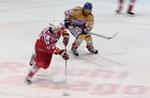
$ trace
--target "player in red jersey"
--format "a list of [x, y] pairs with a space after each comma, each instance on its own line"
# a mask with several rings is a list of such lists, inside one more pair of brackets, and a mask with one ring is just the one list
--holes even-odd
[[[133, 11], [134, 5], [136, 1], [137, 0], [130, 0], [129, 6], [128, 4], [127, 14], [134, 15], [135, 13]], [[125, 0], [118, 0], [119, 2], [119, 6], [116, 12], [119, 14], [119, 12], [120, 14], [123, 9], [124, 4]]]
[[62, 56], [63, 59], [67, 60], [69, 59], [69, 55], [66, 53], [65, 49], [61, 49], [57, 47], [56, 48], [56, 44], [60, 37], [63, 36], [63, 43], [65, 47], [66, 47], [69, 41], [69, 34], [67, 29], [62, 25], [58, 25], [50, 24], [49, 27], [48, 27], [42, 31], [39, 37], [36, 41], [35, 46], [35, 53], [36, 54], [32, 55], [30, 62], [30, 65], [32, 65], [32, 67], [28, 74], [27, 73], [26, 79], [26, 83], [31, 84], [32, 82], [32, 78], [35, 74], [40, 68], [47, 69], [49, 66], [50, 65], [53, 54], [59, 55]]

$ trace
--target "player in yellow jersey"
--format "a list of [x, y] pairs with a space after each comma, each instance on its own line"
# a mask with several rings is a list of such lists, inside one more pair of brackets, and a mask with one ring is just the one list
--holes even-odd
[[74, 54], [74, 55], [78, 56], [79, 54], [77, 50], [80, 45], [81, 44], [83, 40], [85, 40], [87, 44], [86, 47], [89, 51], [90, 52], [95, 54], [99, 53], [97, 52], [99, 51], [94, 48], [92, 38], [90, 33], [94, 25], [94, 17], [92, 13], [92, 4], [88, 2], [86, 3], [85, 3], [83, 7], [78, 6], [74, 8], [70, 9], [66, 11], [65, 12], [65, 25], [76, 39], [75, 40], [73, 44], [72, 45], [72, 51]]

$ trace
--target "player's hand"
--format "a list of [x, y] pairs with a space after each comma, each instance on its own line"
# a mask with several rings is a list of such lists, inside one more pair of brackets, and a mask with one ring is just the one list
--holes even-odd
[[91, 29], [88, 27], [86, 27], [82, 29], [82, 33], [85, 34], [86, 34], [90, 33]]
[[87, 34], [88, 33], [87, 28], [84, 28], [82, 31], [83, 34]]
[[62, 53], [60, 54], [64, 60], [68, 60], [69, 59], [69, 55], [67, 54], [65, 50], [62, 50]]
[[71, 27], [71, 22], [69, 20], [65, 19], [64, 22], [65, 27], [68, 28], [70, 25]]

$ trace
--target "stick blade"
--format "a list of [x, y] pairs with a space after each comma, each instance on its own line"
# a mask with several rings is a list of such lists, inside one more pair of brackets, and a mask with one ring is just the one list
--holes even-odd
[[112, 36], [107, 38], [110, 39], [111, 39], [115, 37], [119, 32], [117, 32]]

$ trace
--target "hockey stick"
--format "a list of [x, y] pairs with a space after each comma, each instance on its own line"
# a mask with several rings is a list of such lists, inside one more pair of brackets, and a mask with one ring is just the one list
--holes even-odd
[[106, 36], [98, 34], [92, 32], [88, 34], [94, 35], [105, 39], [107, 39], [109, 40], [115, 37], [119, 32], [117, 32], [113, 35], [108, 37], [109, 36]]
[[[92, 32], [90, 33], [89, 34], [97, 36], [105, 39], [109, 39], [109, 40], [115, 37], [119, 32], [117, 32], [112, 36], [106, 36], [98, 34]], [[74, 27], [70, 26], [69, 25], [69, 30], [73, 36], [77, 37], [79, 34], [73, 29], [72, 28]], [[80, 32], [80, 34], [81, 34], [81, 33]]]
[[[65, 74], [66, 78], [68, 74], [67, 71], [67, 60], [65, 60]], [[67, 47], [65, 45], [65, 51], [67, 54]]]
[[[65, 73], [66, 79], [68, 74], [67, 69], [67, 60], [65, 60]], [[65, 51], [67, 54], [67, 47], [65, 45]]]
[[[69, 96], [69, 93], [67, 91], [67, 86], [68, 88], [67, 83], [67, 78], [68, 74], [67, 67], [67, 60], [65, 60], [65, 72], [64, 70], [65, 79], [64, 86], [65, 84], [64, 88], [65, 86], [65, 92], [64, 90], [63, 96]], [[67, 54], [67, 47], [65, 45], [65, 51]]]

